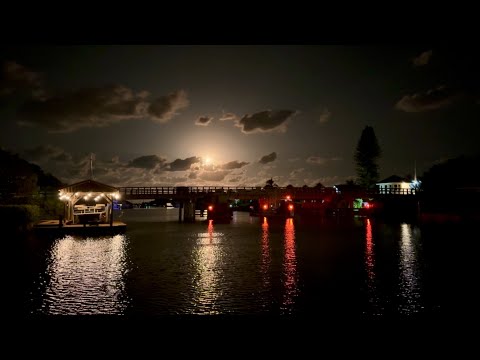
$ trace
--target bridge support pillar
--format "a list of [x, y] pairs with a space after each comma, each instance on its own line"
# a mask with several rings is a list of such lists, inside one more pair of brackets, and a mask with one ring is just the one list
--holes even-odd
[[181, 222], [183, 221], [184, 208], [184, 204], [183, 201], [181, 201], [179, 207], [179, 216], [178, 221]]
[[195, 220], [195, 203], [190, 201], [185, 204], [184, 213], [184, 221], [187, 222], [194, 222]]

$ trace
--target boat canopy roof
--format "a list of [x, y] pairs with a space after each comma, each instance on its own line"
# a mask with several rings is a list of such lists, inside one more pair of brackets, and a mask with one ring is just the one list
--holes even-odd
[[83, 192], [102, 193], [109, 193], [118, 192], [120, 189], [92, 180], [85, 180], [80, 182], [66, 186], [66, 187], [59, 189], [60, 192], [69, 193]]

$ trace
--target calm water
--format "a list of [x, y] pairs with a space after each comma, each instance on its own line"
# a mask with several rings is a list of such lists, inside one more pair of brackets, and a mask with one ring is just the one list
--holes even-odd
[[420, 228], [407, 223], [383, 224], [371, 219], [359, 218], [347, 224], [328, 223], [314, 224], [291, 219], [266, 222], [264, 218], [251, 217], [246, 213], [235, 213], [232, 224], [217, 224], [198, 221], [193, 224], [178, 224], [176, 210], [158, 209], [124, 210], [121, 219], [128, 224], [127, 234], [100, 238], [83, 238], [68, 236], [54, 240], [32, 238], [25, 240], [21, 252], [23, 261], [22, 294], [24, 315], [47, 314], [114, 314], [121, 315], [232, 314], [315, 315], [367, 317], [425, 314], [442, 315], [451, 304], [452, 286], [448, 287], [447, 269], [450, 275], [462, 266], [452, 260], [457, 246], [451, 244], [455, 234], [459, 236], [459, 229]]

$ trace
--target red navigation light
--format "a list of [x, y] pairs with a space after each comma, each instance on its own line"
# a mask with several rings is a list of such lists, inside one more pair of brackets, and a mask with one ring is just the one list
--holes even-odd
[[287, 195], [286, 198], [287, 200], [291, 200], [291, 196], [289, 195]]
[[209, 211], [213, 211], [213, 206], [211, 205], [207, 207], [209, 208], [208, 209]]
[[266, 204], [264, 204], [263, 207], [264, 210], [267, 210], [268, 209], [268, 205]]
[[294, 207], [291, 203], [288, 207], [288, 208], [290, 211], [293, 210]]

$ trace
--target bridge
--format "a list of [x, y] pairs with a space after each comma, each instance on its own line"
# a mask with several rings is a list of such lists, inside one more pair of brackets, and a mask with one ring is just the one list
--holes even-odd
[[196, 209], [203, 211], [209, 204], [226, 204], [235, 200], [256, 200], [256, 210], [266, 209], [272, 205], [276, 207], [280, 205], [281, 200], [289, 199], [300, 205], [295, 211], [313, 214], [339, 213], [353, 211], [355, 200], [359, 198], [373, 200], [385, 208], [413, 208], [416, 203], [416, 189], [401, 189], [397, 188], [364, 190], [358, 187], [297, 187], [290, 186], [284, 187], [227, 187], [205, 186], [181, 186], [179, 187], [118, 187], [119, 191], [123, 199], [127, 200], [144, 199], [160, 199], [174, 201], [179, 203], [179, 221], [194, 221]]
[[258, 200], [262, 198], [284, 198], [288, 196], [296, 200], [322, 200], [335, 194], [348, 193], [355, 196], [362, 197], [377, 197], [380, 195], [415, 195], [415, 189], [376, 189], [368, 191], [362, 190], [347, 190], [341, 191], [334, 187], [323, 187], [319, 188], [301, 187], [227, 187], [205, 186], [192, 186], [188, 187], [118, 187], [119, 191], [123, 199], [127, 200], [144, 199], [168, 199], [181, 201], [184, 200], [193, 200], [206, 197], [218, 196], [227, 201], [238, 199], [241, 200]]

